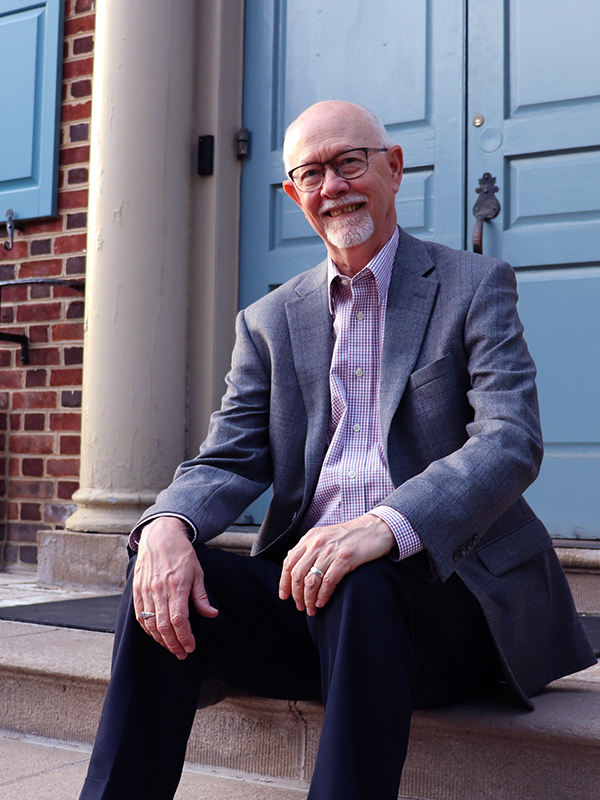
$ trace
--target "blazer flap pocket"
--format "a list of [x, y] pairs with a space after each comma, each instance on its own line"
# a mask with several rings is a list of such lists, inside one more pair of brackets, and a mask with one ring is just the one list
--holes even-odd
[[552, 546], [551, 540], [544, 526], [536, 517], [518, 528], [507, 533], [478, 549], [477, 554], [490, 573], [498, 576], [503, 574], [525, 562]]
[[443, 357], [417, 370], [411, 374], [408, 383], [408, 389], [413, 390], [445, 374], [450, 371], [453, 365], [452, 353], [446, 353]]

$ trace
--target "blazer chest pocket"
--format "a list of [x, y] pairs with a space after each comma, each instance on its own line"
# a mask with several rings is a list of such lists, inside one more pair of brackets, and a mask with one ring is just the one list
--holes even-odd
[[519, 527], [484, 545], [477, 550], [478, 556], [490, 573], [496, 576], [502, 575], [534, 557], [552, 546], [552, 542], [546, 530], [537, 518], [533, 518]]
[[419, 369], [412, 373], [409, 379], [407, 387], [408, 391], [412, 391], [446, 374], [452, 370], [453, 366], [453, 358], [451, 353], [448, 353], [439, 359]]

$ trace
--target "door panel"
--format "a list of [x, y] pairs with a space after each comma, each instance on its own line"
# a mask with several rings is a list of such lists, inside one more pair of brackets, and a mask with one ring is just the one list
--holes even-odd
[[[244, 166], [242, 184], [240, 303], [243, 307], [283, 281], [316, 264], [325, 257], [325, 247], [280, 187], [285, 176], [281, 160], [284, 130], [299, 113], [314, 102], [326, 99], [343, 99], [365, 104], [381, 117], [393, 141], [403, 145], [407, 172], [397, 202], [399, 220], [410, 233], [458, 247], [462, 245], [463, 125], [462, 115], [464, 23], [461, 3], [450, 4], [441, 0], [381, 0], [374, 14], [373, 7], [359, 0], [336, 0], [325, 4], [317, 0], [246, 0], [246, 26], [244, 124], [251, 132], [251, 153]], [[433, 59], [436, 43], [444, 41], [443, 52]]]
[[[510, 261], [516, 267], [577, 264], [598, 261], [600, 236], [600, 51], [597, 45], [597, 33], [600, 28], [600, 4], [595, 0], [556, 0], [549, 14], [546, 0], [469, 0], [468, 204], [472, 206], [479, 177], [486, 171], [496, 176], [502, 210], [498, 217], [484, 226], [484, 253]], [[483, 116], [484, 124], [476, 128], [471, 122], [477, 114]]]

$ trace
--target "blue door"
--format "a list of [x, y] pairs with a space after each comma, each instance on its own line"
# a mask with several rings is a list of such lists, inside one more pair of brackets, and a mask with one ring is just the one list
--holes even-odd
[[500, 215], [483, 226], [483, 253], [511, 261], [518, 274], [521, 312], [530, 348], [538, 365], [540, 401], [547, 453], [540, 477], [527, 497], [555, 537], [600, 538], [600, 147], [600, 3], [596, 0], [555, 0], [550, 14], [546, 0], [384, 0], [375, 6], [355, 0], [320, 2], [313, 0], [246, 0], [246, 36], [244, 122], [251, 132], [251, 154], [244, 166], [242, 193], [240, 303], [242, 307], [325, 256], [324, 248], [295, 205], [283, 198], [281, 152], [284, 128], [309, 104], [327, 98], [352, 100], [372, 108], [383, 120], [393, 140], [404, 146], [407, 170], [397, 199], [399, 223], [416, 236], [470, 249], [476, 189], [484, 172], [496, 178]]
[[546, 454], [539, 479], [526, 495], [554, 537], [600, 538], [600, 46], [600, 3], [596, 0], [554, 0], [550, 7], [545, 0], [512, 0], [507, 4], [491, 0], [469, 0], [467, 147], [469, 206], [475, 201], [477, 181], [486, 171], [496, 178], [501, 211], [494, 221], [484, 223], [483, 252], [509, 261], [517, 269], [521, 314], [529, 347], [537, 363], [540, 406]]

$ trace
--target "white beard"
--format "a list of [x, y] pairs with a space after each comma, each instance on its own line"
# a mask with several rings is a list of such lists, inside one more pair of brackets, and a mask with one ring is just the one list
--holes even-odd
[[[351, 219], [322, 215], [325, 235], [330, 244], [339, 249], [345, 249], [357, 246], [368, 240], [374, 233], [374, 223], [366, 206], [353, 214]], [[344, 205], [348, 204], [349, 200], [345, 199]]]

